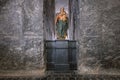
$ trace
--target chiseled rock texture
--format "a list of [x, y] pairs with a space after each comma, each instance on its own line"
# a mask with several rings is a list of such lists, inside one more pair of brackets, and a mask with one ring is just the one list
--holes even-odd
[[79, 7], [80, 11], [79, 18], [80, 16], [79, 31], [79, 52], [78, 69], [82, 72], [86, 72], [95, 73], [100, 71], [103, 69], [110, 69], [109, 71], [116, 69], [120, 70], [120, 33], [120, 0], [79, 0]]
[[3, 70], [3, 71], [16, 70], [38, 70], [43, 69], [44, 65], [43, 48], [44, 47], [43, 42], [43, 4], [43, 0], [0, 0], [0, 71]]
[[[71, 2], [72, 7], [68, 7], [71, 9], [71, 19], [73, 19], [71, 25], [72, 24], [71, 29], [74, 29], [72, 26], [75, 26], [75, 30], [70, 30], [75, 32], [72, 33], [71, 31], [70, 35], [74, 37], [78, 42], [79, 51], [78, 56], [78, 72], [83, 73], [100, 73], [100, 71], [108, 70], [111, 71], [115, 69], [120, 71], [120, 17], [120, 0], [70, 0]], [[46, 38], [45, 34], [48, 36], [53, 34], [46, 34], [53, 31], [45, 32], [45, 31], [49, 30], [49, 28], [43, 27], [43, 13], [45, 12], [42, 10], [47, 8], [43, 8], [43, 0], [0, 0], [0, 72], [6, 72], [10, 70], [10, 71], [25, 70], [29, 71], [32, 70], [38, 70], [42, 69], [42, 71], [45, 67], [44, 52], [44, 38]], [[52, 6], [52, 3], [48, 3], [46, 4], [50, 4], [46, 6]], [[48, 20], [47, 16], [44, 20]], [[45, 10], [46, 12], [50, 12], [49, 11]], [[50, 13], [50, 15], [52, 15], [51, 11]], [[48, 22], [50, 21], [46, 21], [46, 23]], [[44, 16], [46, 15], [45, 13]]]

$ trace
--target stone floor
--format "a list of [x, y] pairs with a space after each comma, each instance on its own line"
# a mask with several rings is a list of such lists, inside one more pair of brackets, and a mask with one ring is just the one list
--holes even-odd
[[0, 80], [120, 80], [120, 76], [118, 75], [79, 75], [74, 72], [70, 73], [72, 72], [66, 73], [61, 73], [63, 72], [60, 73], [48, 72], [46, 77], [6, 77], [2, 78], [1, 76]]

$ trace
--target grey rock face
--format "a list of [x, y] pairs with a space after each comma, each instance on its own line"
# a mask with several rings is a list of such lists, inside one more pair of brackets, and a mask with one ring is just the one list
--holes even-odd
[[49, 0], [44, 0], [43, 11], [44, 9], [43, 13], [44, 12], [43, 16], [44, 20], [44, 39], [47, 40], [52, 40], [54, 38], [55, 34], [55, 20], [54, 22], [55, 18], [55, 0], [51, 0], [47, 1]]
[[[75, 22], [70, 24], [73, 25], [70, 27], [71, 31], [70, 35], [72, 35], [71, 39], [75, 38], [78, 42], [79, 51], [78, 55], [78, 70], [81, 72], [98, 72], [102, 69], [112, 69], [110, 68], [120, 69], [120, 40], [119, 42], [120, 34], [120, 0], [70, 0], [73, 7], [68, 7], [73, 10], [71, 15], [73, 16], [71, 22]], [[45, 4], [49, 4], [43, 8], [43, 0], [0, 0], [0, 70], [5, 70], [3, 71], [12, 70], [34, 70], [41, 69], [45, 68], [43, 52], [44, 52], [44, 45], [43, 38], [47, 39], [46, 36], [50, 36], [52, 35], [52, 31], [46, 32], [44, 31], [48, 31], [51, 27], [45, 27], [45, 30], [43, 27], [43, 10], [44, 8], [46, 12], [49, 12], [46, 7], [51, 6], [52, 6], [54, 11], [54, 6], [50, 5], [53, 3], [47, 3]], [[46, 22], [44, 23], [50, 23], [47, 17], [45, 17]], [[50, 15], [54, 16], [51, 11]], [[75, 25], [75, 28], [71, 27]], [[72, 34], [73, 29], [75, 29], [73, 33]], [[45, 14], [44, 15], [44, 16], [48, 14], [49, 13]], [[49, 26], [49, 25], [46, 24], [46, 26]], [[50, 19], [53, 20], [53, 18]]]
[[78, 65], [79, 70], [83, 71], [84, 72], [88, 71], [93, 72], [99, 72], [100, 68], [109, 69], [113, 68], [120, 69], [120, 49], [120, 40], [119, 42], [120, 34], [120, 1], [118, 0], [79, 0], [79, 4], [80, 14], [79, 13], [80, 19], [80, 23], [79, 42], [79, 62], [78, 60], [79, 67]]
[[43, 68], [44, 64], [43, 55], [43, 18], [42, 10], [43, 12], [43, 0], [0, 0], [0, 4], [3, 4], [1, 5], [0, 6], [0, 70], [23, 70], [23, 69], [27, 70], [31, 69], [30, 70]]

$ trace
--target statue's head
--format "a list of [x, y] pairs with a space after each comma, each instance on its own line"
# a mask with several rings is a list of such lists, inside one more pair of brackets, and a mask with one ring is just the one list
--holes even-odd
[[64, 12], [64, 7], [62, 7], [61, 9], [60, 7], [60, 12]]

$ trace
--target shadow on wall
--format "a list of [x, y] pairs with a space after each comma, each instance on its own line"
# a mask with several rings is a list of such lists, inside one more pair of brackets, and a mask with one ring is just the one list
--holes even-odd
[[0, 11], [1, 9], [1, 8], [5, 6], [9, 1], [10, 0], [0, 0]]

